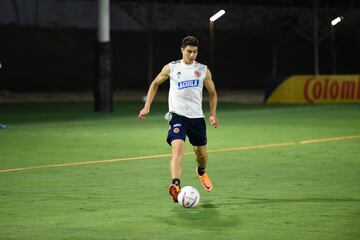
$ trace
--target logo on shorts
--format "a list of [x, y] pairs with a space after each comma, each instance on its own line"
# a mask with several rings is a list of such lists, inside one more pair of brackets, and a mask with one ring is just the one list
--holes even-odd
[[175, 133], [179, 133], [179, 128], [174, 128], [173, 131]]
[[183, 126], [179, 123], [173, 125], [174, 129], [175, 127], [179, 127]]

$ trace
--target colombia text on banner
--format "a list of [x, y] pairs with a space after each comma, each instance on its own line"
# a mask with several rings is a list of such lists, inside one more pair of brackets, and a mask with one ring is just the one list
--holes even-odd
[[325, 103], [360, 103], [360, 75], [320, 75], [316, 76], [306, 75], [293, 75], [285, 78], [271, 79], [268, 83], [267, 90], [265, 96], [265, 102], [268, 104], [279, 104], [283, 103], [288, 104]]

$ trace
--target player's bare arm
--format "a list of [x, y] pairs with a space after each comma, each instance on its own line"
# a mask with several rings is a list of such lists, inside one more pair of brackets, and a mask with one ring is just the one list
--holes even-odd
[[217, 94], [216, 90], [215, 85], [212, 79], [212, 75], [209, 69], [207, 69], [206, 74], [206, 76], [204, 80], [204, 84], [209, 93], [210, 114], [209, 121], [214, 128], [217, 128], [218, 126], [218, 120], [216, 115], [217, 103]]
[[169, 65], [165, 65], [161, 71], [156, 77], [153, 81], [150, 86], [147, 94], [146, 101], [143, 108], [139, 113], [138, 117], [140, 120], [144, 120], [146, 115], [149, 114], [151, 105], [153, 100], [156, 95], [158, 88], [158, 86], [168, 79], [169, 79], [170, 72], [170, 68]]

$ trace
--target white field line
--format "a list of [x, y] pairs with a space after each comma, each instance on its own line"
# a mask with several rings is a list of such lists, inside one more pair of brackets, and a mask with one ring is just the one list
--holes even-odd
[[[35, 166], [20, 168], [8, 169], [0, 170], [0, 173], [22, 171], [36, 169], [51, 168], [64, 167], [81, 165], [85, 165], [107, 163], [112, 163], [117, 162], [134, 160], [153, 159], [158, 158], [171, 157], [171, 154], [162, 154], [160, 155], [153, 155], [133, 157], [119, 158], [118, 159], [102, 160], [79, 162], [59, 164], [47, 165], [39, 166]], [[266, 144], [262, 145], [246, 146], [233, 148], [229, 148], [208, 150], [209, 153], [225, 152], [236, 151], [248, 150], [268, 148], [283, 147], [297, 144], [294, 142], [284, 142], [286, 143]], [[360, 138], [360, 135], [353, 135], [351, 136], [347, 136], [328, 138], [309, 140], [305, 140], [298, 143], [300, 144], [304, 144], [324, 142], [355, 139], [356, 138]], [[194, 154], [193, 152], [186, 152], [185, 155], [189, 155]]]

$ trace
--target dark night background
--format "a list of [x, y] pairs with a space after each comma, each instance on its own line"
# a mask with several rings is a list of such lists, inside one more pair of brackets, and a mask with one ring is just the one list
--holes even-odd
[[[281, 75], [302, 74], [314, 74], [313, 24], [315, 0], [301, 1], [292, 0], [254, 1], [119, 1], [111, 0], [112, 78], [114, 89], [147, 89], [150, 75], [154, 77], [166, 63], [180, 58], [180, 41], [186, 35], [196, 35], [200, 41], [199, 62], [209, 64], [209, 31], [208, 18], [218, 10], [225, 9], [226, 14], [215, 23], [215, 57], [214, 66], [209, 66], [213, 72], [215, 83], [219, 89], [263, 89], [268, 78]], [[0, 72], [0, 89], [12, 92], [89, 90], [93, 88], [96, 35], [96, 1], [56, 0], [0, 0], [0, 61], [2, 65]], [[356, 74], [360, 72], [360, 2], [355, 1], [318, 1], [319, 67], [319, 74]], [[340, 15], [344, 17], [343, 21], [335, 27], [334, 39], [336, 54], [336, 70], [332, 65], [332, 50], [330, 28], [330, 21]], [[152, 45], [152, 57], [148, 57], [149, 41]], [[152, 59], [153, 63], [149, 73], [149, 59]]]

